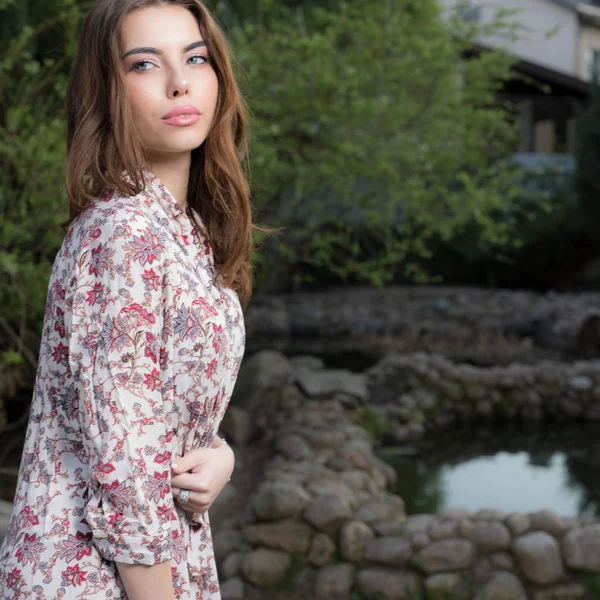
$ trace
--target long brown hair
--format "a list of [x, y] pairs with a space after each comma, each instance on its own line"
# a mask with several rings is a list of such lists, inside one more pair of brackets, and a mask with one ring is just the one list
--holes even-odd
[[[124, 75], [120, 59], [119, 35], [122, 21], [127, 14], [145, 7], [169, 4], [179, 5], [189, 10], [196, 18], [218, 80], [218, 96], [217, 107], [210, 131], [204, 143], [193, 151], [187, 197], [188, 215], [199, 229], [190, 207], [198, 211], [213, 249], [216, 273], [221, 275], [226, 285], [236, 290], [245, 308], [252, 294], [252, 277], [253, 231], [272, 232], [253, 224], [249, 186], [243, 166], [247, 151], [247, 110], [235, 79], [229, 55], [229, 47], [221, 30], [208, 10], [199, 0], [96, 0], [83, 24], [78, 48], [67, 89], [67, 153], [66, 186], [70, 207], [69, 220], [62, 225], [67, 227], [90, 200], [100, 197], [106, 189], [115, 188], [127, 195], [136, 195], [144, 189], [143, 171], [147, 164], [147, 156], [133, 125], [131, 112], [124, 86]], [[133, 184], [123, 180], [123, 170], [129, 175]]]

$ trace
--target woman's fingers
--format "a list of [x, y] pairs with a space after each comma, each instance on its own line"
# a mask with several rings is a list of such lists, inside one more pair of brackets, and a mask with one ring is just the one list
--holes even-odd
[[171, 486], [183, 489], [187, 489], [202, 493], [208, 491], [202, 479], [197, 474], [187, 473], [181, 473], [183, 474], [171, 476]]
[[177, 505], [184, 510], [191, 513], [197, 512], [197, 513], [206, 511], [209, 507], [205, 502], [201, 501], [201, 495], [195, 492], [190, 491], [189, 497], [189, 501], [185, 504], [181, 504], [177, 499], [182, 488], [172, 488], [172, 492], [174, 497], [177, 501]]

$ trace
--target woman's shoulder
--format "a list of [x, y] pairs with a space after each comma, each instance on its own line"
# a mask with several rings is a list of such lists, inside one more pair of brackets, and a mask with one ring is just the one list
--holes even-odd
[[61, 252], [64, 256], [71, 256], [79, 260], [83, 255], [103, 249], [112, 248], [120, 251], [137, 249], [141, 252], [152, 252], [156, 254], [167, 245], [167, 232], [151, 209], [141, 196], [126, 196], [116, 192], [109, 191], [100, 199], [90, 201], [71, 223], [64, 240]]

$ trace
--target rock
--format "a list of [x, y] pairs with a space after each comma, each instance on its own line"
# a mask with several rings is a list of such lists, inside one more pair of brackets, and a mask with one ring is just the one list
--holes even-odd
[[582, 585], [578, 583], [573, 583], [567, 584], [558, 585], [547, 588], [534, 591], [533, 596], [533, 600], [575, 600], [579, 598], [585, 598], [587, 594], [586, 588]]
[[513, 513], [506, 518], [505, 522], [511, 532], [513, 536], [517, 537], [522, 535], [530, 530], [531, 524], [531, 520], [529, 516], [525, 514], [519, 513]]
[[475, 523], [469, 519], [464, 519], [459, 522], [458, 529], [460, 536], [470, 541], [474, 541], [475, 539], [477, 529]]
[[400, 536], [404, 534], [405, 530], [405, 526], [401, 523], [388, 521], [377, 521], [373, 523], [372, 522], [371, 526], [376, 535], [381, 537], [386, 536]]
[[307, 559], [312, 564], [320, 567], [328, 564], [331, 560], [335, 552], [335, 545], [329, 536], [323, 533], [318, 533], [313, 537]]
[[285, 578], [290, 562], [290, 556], [284, 552], [271, 550], [264, 548], [260, 548], [246, 553], [242, 559], [241, 570], [245, 579], [249, 582], [261, 587], [275, 585]]
[[476, 560], [472, 570], [474, 583], [478, 586], [488, 583], [494, 576], [494, 569], [490, 559], [487, 557], [480, 557], [476, 559]]
[[588, 526], [577, 528], [570, 531], [564, 536], [562, 546], [563, 554], [567, 568], [596, 572], [600, 571], [600, 524]]
[[260, 486], [252, 501], [252, 508], [257, 518], [261, 520], [270, 521], [277, 521], [288, 517], [295, 518], [299, 517], [311, 500], [310, 496], [301, 486], [286, 483], [268, 482], [264, 482]]
[[350, 593], [353, 582], [353, 572], [354, 568], [351, 564], [343, 563], [325, 566], [319, 570], [315, 585], [315, 594], [317, 598], [325, 598], [333, 600], [345, 600], [350, 597]]
[[356, 520], [364, 521], [368, 524], [380, 520], [395, 521], [400, 523], [404, 523], [406, 518], [404, 501], [398, 496], [389, 494], [376, 497], [361, 506], [356, 512], [355, 516]]
[[244, 360], [240, 368], [229, 409], [234, 406], [239, 406], [254, 414], [255, 409], [262, 405], [264, 391], [271, 386], [286, 383], [291, 376], [294, 370], [293, 366], [285, 356], [278, 352], [270, 350], [263, 350]]
[[222, 426], [223, 432], [228, 441], [236, 445], [243, 445], [247, 444], [251, 437], [253, 432], [253, 423], [248, 411], [237, 406], [230, 406], [223, 417]]
[[494, 520], [501, 521], [506, 518], [506, 512], [496, 509], [480, 509], [471, 517], [475, 520], [494, 521]]
[[410, 536], [411, 541], [414, 552], [418, 552], [431, 543], [431, 539], [426, 533], [422, 532], [416, 532]]
[[495, 574], [493, 578], [479, 590], [475, 597], [475, 600], [527, 600], [527, 594], [523, 586], [517, 577], [511, 573], [499, 571]]
[[243, 583], [241, 579], [236, 577], [228, 580], [220, 584], [220, 592], [222, 600], [242, 600], [244, 597], [244, 587]]
[[419, 578], [415, 573], [398, 571], [394, 569], [386, 569], [370, 568], [360, 572], [358, 578], [358, 586], [363, 597], [367, 600], [411, 600], [418, 597], [421, 591], [421, 583]]
[[345, 432], [334, 430], [330, 428], [325, 430], [324, 428], [318, 429], [314, 428], [310, 429], [307, 428], [302, 430], [301, 434], [312, 448], [316, 450], [333, 449], [338, 448], [345, 440]]
[[368, 525], [360, 521], [350, 521], [343, 526], [340, 532], [340, 551], [342, 556], [346, 561], [355, 562], [362, 560], [365, 546], [367, 542], [375, 537], [374, 533]]
[[473, 545], [470, 541], [461, 539], [449, 539], [433, 542], [419, 553], [416, 558], [417, 562], [426, 573], [432, 573], [464, 569], [470, 567], [475, 557], [475, 550]]
[[280, 297], [272, 296], [262, 296], [261, 298], [257, 298], [250, 304], [244, 317], [246, 331], [247, 335], [258, 336], [264, 336], [267, 338], [285, 338], [290, 335], [292, 328], [292, 323], [285, 303]]
[[510, 547], [511, 541], [511, 536], [509, 531], [503, 523], [496, 521], [490, 522], [477, 522], [475, 526], [475, 534], [474, 541], [477, 551], [481, 553], [490, 553], [504, 550]]
[[514, 561], [511, 555], [506, 552], [497, 552], [489, 556], [492, 565], [498, 569], [503, 570], [510, 571], [514, 571]]
[[338, 392], [340, 392], [354, 396], [364, 403], [368, 397], [368, 393], [365, 376], [346, 370], [325, 370], [317, 372], [299, 371], [296, 376], [296, 382], [308, 397], [312, 397], [328, 395]]
[[538, 530], [546, 532], [555, 537], [562, 537], [567, 530], [566, 524], [564, 522], [560, 517], [550, 510], [541, 510], [531, 516], [531, 526], [533, 530]]
[[290, 362], [296, 367], [312, 371], [318, 371], [324, 369], [324, 360], [320, 357], [309, 355], [302, 355], [290, 358]]
[[336, 495], [352, 504], [356, 503], [356, 498], [354, 492], [347, 484], [342, 481], [323, 477], [317, 477], [310, 480], [305, 486], [306, 490], [310, 493], [315, 496], [326, 494], [332, 494]]
[[238, 575], [240, 571], [241, 566], [241, 562], [244, 554], [241, 552], [233, 552], [224, 558], [222, 562], [221, 567], [219, 571], [220, 576], [224, 579], [229, 579], [234, 577]]
[[563, 569], [559, 544], [552, 536], [545, 532], [538, 531], [526, 534], [516, 539], [513, 544], [513, 550], [521, 567], [527, 578], [537, 584], [544, 585], [556, 582], [563, 576]]
[[233, 551], [242, 548], [244, 545], [244, 540], [242, 535], [240, 532], [231, 530], [227, 530], [223, 531], [220, 531], [214, 534], [213, 539], [213, 547], [215, 558], [215, 562], [218, 564], [229, 554]]
[[405, 538], [397, 537], [379, 537], [366, 542], [364, 549], [363, 560], [369, 561], [389, 566], [405, 566], [412, 554], [412, 547], [410, 541]]
[[291, 519], [272, 523], [251, 525], [244, 528], [243, 534], [247, 542], [253, 546], [262, 546], [276, 550], [282, 550], [291, 554], [305, 554], [308, 550], [313, 532], [311, 528], [307, 525]]
[[459, 522], [450, 520], [443, 521], [439, 520], [435, 520], [431, 525], [429, 529], [429, 535], [432, 540], [437, 540], [451, 538], [456, 536]]
[[318, 496], [309, 503], [303, 514], [305, 520], [307, 521], [317, 529], [329, 535], [333, 536], [343, 524], [352, 518], [352, 511], [349, 500], [337, 494], [326, 493]]
[[450, 507], [440, 511], [438, 514], [439, 518], [451, 520], [456, 520], [469, 519], [472, 513], [468, 509], [461, 507]]
[[444, 600], [451, 598], [458, 600], [468, 599], [468, 590], [462, 577], [456, 573], [440, 573], [427, 577], [425, 584], [425, 588], [427, 592], [427, 598], [431, 600]]
[[588, 376], [574, 376], [569, 380], [568, 385], [573, 390], [582, 392], [590, 390], [593, 386], [593, 382]]
[[287, 459], [295, 461], [305, 460], [312, 458], [313, 452], [308, 443], [299, 435], [292, 434], [290, 435], [283, 435], [278, 437], [276, 445], [277, 451], [282, 453]]

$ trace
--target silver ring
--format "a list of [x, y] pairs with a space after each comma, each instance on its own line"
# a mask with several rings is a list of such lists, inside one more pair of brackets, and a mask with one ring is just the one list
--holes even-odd
[[181, 489], [180, 493], [178, 494], [177, 499], [180, 504], [186, 504], [189, 502], [190, 490], [185, 489]]

